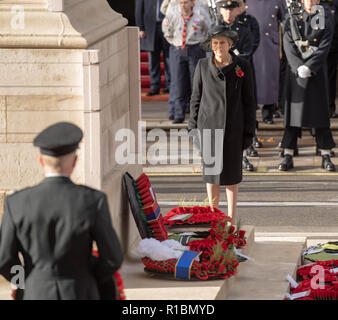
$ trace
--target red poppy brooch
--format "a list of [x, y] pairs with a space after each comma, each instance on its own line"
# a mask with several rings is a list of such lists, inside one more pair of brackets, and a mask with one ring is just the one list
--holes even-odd
[[237, 76], [240, 78], [242, 78], [244, 75], [244, 73], [240, 67], [241, 66], [236, 65], [235, 71]]

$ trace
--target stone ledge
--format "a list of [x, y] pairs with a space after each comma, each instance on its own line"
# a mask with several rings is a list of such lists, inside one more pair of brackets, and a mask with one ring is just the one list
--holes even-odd
[[[113, 11], [106, 0], [85, 0], [74, 3], [69, 6], [60, 7], [56, 12], [48, 11], [48, 5], [47, 1], [28, 2], [23, 0], [14, 2], [8, 0], [0, 2], [0, 19], [1, 23], [0, 28], [1, 35], [0, 42], [0, 47], [11, 48], [17, 47], [38, 48], [71, 48], [84, 49], [122, 28], [128, 24], [127, 20], [117, 13]], [[24, 18], [20, 18], [20, 11], [12, 13], [12, 8], [14, 4], [21, 7], [24, 11]], [[53, 6], [49, 7], [53, 10]]]

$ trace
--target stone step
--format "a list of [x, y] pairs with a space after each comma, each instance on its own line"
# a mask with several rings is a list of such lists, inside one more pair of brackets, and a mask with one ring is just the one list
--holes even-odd
[[301, 254], [302, 250], [305, 246], [305, 239], [300, 239], [300, 242], [260, 241], [254, 243], [251, 251], [251, 255], [255, 260], [246, 262], [241, 264], [236, 280], [226, 295], [226, 300], [284, 300], [285, 294], [290, 290], [289, 284], [285, 278], [289, 273], [295, 280], [296, 276], [297, 266], [301, 264]]
[[[144, 266], [138, 258], [133, 261], [127, 261], [122, 265], [121, 274], [123, 278], [125, 288], [125, 293], [128, 300], [207, 300], [224, 299], [235, 280], [236, 276], [223, 280], [199, 281], [167, 280], [144, 272]], [[243, 226], [242, 229], [246, 230], [247, 242], [247, 246], [240, 251], [244, 254], [250, 256], [251, 252], [250, 252], [254, 242], [254, 228], [251, 226]]]

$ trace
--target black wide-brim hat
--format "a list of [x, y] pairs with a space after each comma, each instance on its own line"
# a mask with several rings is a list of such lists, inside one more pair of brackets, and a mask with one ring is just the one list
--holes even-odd
[[40, 148], [40, 154], [46, 155], [54, 157], [58, 157], [74, 152], [78, 148], [79, 144], [83, 137], [83, 133], [81, 129], [77, 126], [71, 123], [65, 122], [59, 122], [48, 127], [38, 134], [33, 143], [35, 146]]
[[204, 50], [209, 51], [211, 50], [211, 46], [210, 44], [212, 39], [216, 37], [222, 37], [220, 36], [226, 37], [232, 40], [233, 44], [235, 44], [238, 40], [238, 33], [235, 31], [231, 30], [225, 26], [223, 25], [216, 25], [209, 30], [207, 39], [201, 46]]

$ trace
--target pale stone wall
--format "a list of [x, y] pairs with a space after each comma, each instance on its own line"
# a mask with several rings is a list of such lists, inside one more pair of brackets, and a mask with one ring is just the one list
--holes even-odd
[[[2, 199], [5, 192], [21, 189], [35, 184], [43, 179], [42, 170], [37, 160], [38, 150], [32, 144], [34, 137], [47, 126], [58, 121], [70, 121], [84, 128], [83, 77], [83, 65], [82, 50], [54, 49], [0, 49], [0, 69], [2, 76], [0, 80], [0, 193], [0, 218], [2, 214]], [[78, 152], [79, 162], [73, 177], [76, 182], [85, 183], [84, 168], [83, 144]]]
[[[128, 171], [137, 178], [142, 172], [142, 166], [134, 164], [119, 165], [115, 158], [115, 152], [119, 142], [115, 142], [115, 134], [119, 129], [130, 128], [137, 134], [137, 125], [140, 118], [139, 61], [139, 51], [138, 32], [137, 28], [126, 28], [96, 44], [91, 47], [85, 59], [88, 63], [84, 77], [91, 85], [92, 90], [85, 94], [86, 123], [85, 128], [90, 124], [92, 133], [93, 141], [98, 141], [97, 136], [100, 135], [100, 145], [93, 146], [87, 139], [86, 152], [86, 182], [102, 189], [108, 194], [110, 206], [112, 208], [113, 222], [120, 236], [124, 241], [125, 248], [132, 249], [140, 239], [134, 222], [129, 216], [128, 196], [123, 187], [122, 182], [123, 174]], [[95, 156], [98, 151], [100, 147], [101, 160]]]
[[[37, 133], [51, 124], [60, 121], [70, 121], [80, 126], [84, 131], [84, 138], [79, 150], [79, 162], [72, 178], [77, 183], [82, 183], [107, 192], [114, 226], [124, 243], [125, 250], [135, 244], [139, 238], [135, 223], [129, 219], [128, 197], [122, 185], [122, 175], [128, 170], [135, 178], [142, 173], [142, 165], [118, 165], [115, 160], [115, 132], [121, 128], [131, 128], [137, 132], [137, 122], [140, 118], [140, 96], [139, 45], [137, 28], [125, 28], [127, 21], [111, 9], [105, 0], [52, 0], [0, 0], [0, 31], [2, 35], [0, 43], [0, 98], [0, 220], [3, 212], [3, 200], [6, 193], [36, 184], [43, 179], [42, 171], [37, 160], [38, 150], [32, 146], [32, 142]], [[9, 26], [11, 19], [11, 7], [14, 3], [25, 7], [25, 29], [15, 30]]]

